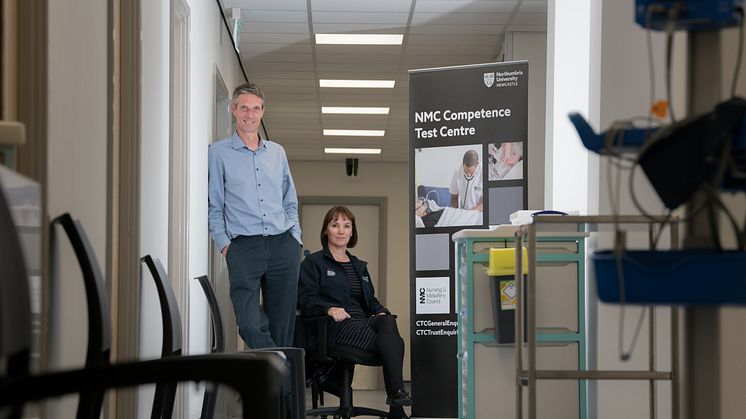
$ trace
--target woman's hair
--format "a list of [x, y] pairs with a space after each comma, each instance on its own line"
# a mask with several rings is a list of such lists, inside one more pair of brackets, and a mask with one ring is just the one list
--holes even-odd
[[334, 206], [325, 215], [321, 230], [320, 236], [321, 244], [325, 249], [328, 245], [328, 239], [326, 232], [328, 225], [333, 221], [337, 219], [341, 216], [343, 216], [350, 220], [352, 224], [352, 234], [347, 246], [349, 248], [353, 248], [357, 242], [357, 232], [355, 218], [352, 212], [347, 207], [341, 206]]

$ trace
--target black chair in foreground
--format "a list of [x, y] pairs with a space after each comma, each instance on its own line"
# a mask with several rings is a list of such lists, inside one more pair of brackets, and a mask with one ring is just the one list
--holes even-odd
[[[68, 212], [59, 216], [52, 221], [50, 227], [50, 267], [49, 271], [52, 278], [50, 282], [54, 282], [54, 259], [56, 242], [55, 237], [55, 228], [57, 224], [61, 225], [69, 240], [80, 266], [86, 294], [88, 321], [88, 341], [85, 368], [110, 365], [111, 343], [110, 316], [108, 310], [109, 305], [104, 284], [104, 278], [83, 228], [78, 221], [73, 219]], [[101, 411], [105, 392], [102, 388], [80, 393], [78, 405], [77, 419], [82, 419], [98, 416]]]
[[[276, 348], [255, 349], [249, 350], [248, 353], [280, 353], [286, 361], [289, 371], [285, 379], [286, 394], [285, 403], [289, 408], [289, 414], [292, 419], [301, 419], [305, 417], [305, 364], [304, 360], [305, 352], [302, 348], [288, 347], [274, 347]], [[205, 294], [211, 315], [213, 327], [213, 338], [212, 353], [224, 352], [225, 348], [222, 314], [214, 291], [207, 276], [203, 275], [197, 278]], [[218, 390], [217, 386], [208, 385], [204, 397], [201, 419], [212, 419], [214, 412]]]
[[[176, 299], [171, 285], [166, 283], [168, 277], [160, 261], [151, 257], [149, 254], [140, 259], [148, 268], [155, 283], [160, 304], [163, 333], [161, 358], [167, 358], [181, 355], [182, 351], [181, 320]], [[172, 415], [174, 402], [177, 388], [177, 384], [172, 382], [159, 382], [156, 386], [151, 415], [151, 419], [170, 419]]]
[[[355, 365], [382, 366], [384, 362], [376, 355], [354, 347], [339, 345], [328, 345], [327, 340], [327, 329], [332, 319], [328, 316], [301, 319], [296, 324], [300, 329], [295, 338], [311, 336], [305, 343], [296, 342], [296, 344], [306, 346], [306, 362], [308, 366], [310, 386], [312, 393], [312, 409], [306, 411], [306, 416], [330, 416], [347, 419], [358, 416], [377, 416], [382, 419], [388, 417], [388, 412], [370, 408], [353, 406], [353, 397], [352, 382]], [[340, 405], [336, 407], [318, 407], [324, 405], [323, 395], [325, 391], [338, 396], [340, 400]], [[314, 332], [306, 334], [306, 330]]]
[[[211, 353], [221, 353], [225, 351], [225, 342], [223, 330], [223, 322], [217, 299], [210, 284], [207, 276], [201, 276], [196, 278], [199, 282], [205, 294], [207, 300], [211, 315], [213, 330], [211, 349]], [[205, 390], [200, 419], [211, 419], [213, 418], [218, 395], [218, 387], [208, 383]]]
[[[74, 393], [93, 393], [105, 389], [154, 383], [159, 380], [178, 381], [210, 381], [224, 383], [237, 389], [242, 396], [245, 417], [272, 418], [281, 417], [281, 412], [273, 401], [280, 396], [284, 366], [275, 359], [260, 356], [234, 355], [227, 354], [187, 357], [99, 366], [44, 374], [32, 375], [29, 370], [31, 341], [30, 298], [27, 272], [17, 233], [4, 194], [0, 191], [0, 285], [0, 409], [10, 409], [11, 414], [20, 411], [27, 402]], [[98, 413], [89, 419], [99, 418]]]

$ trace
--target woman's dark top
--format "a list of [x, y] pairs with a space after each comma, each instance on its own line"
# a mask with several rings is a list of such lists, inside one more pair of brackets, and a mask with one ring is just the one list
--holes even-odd
[[[303, 317], [311, 317], [326, 316], [330, 307], [343, 307], [353, 318], [361, 318], [367, 321], [373, 316], [380, 313], [391, 314], [375, 297], [373, 285], [365, 262], [347, 252], [350, 261], [348, 263], [355, 275], [355, 281], [349, 278], [343, 264], [334, 259], [327, 247], [306, 257], [300, 268], [298, 298], [298, 307]], [[342, 322], [332, 322], [327, 338], [329, 344], [341, 344], [337, 337], [343, 330], [347, 331], [347, 326], [340, 325], [353, 319], [348, 319]], [[356, 339], [348, 340], [343, 336], [346, 342], [359, 342], [353, 346], [365, 348], [369, 342]], [[358, 297], [353, 297], [353, 287], [360, 286]], [[313, 341], [309, 335], [309, 346], [314, 346]], [[351, 329], [360, 326], [350, 326]]]
[[375, 331], [371, 328], [369, 319], [366, 315], [362, 307], [363, 299], [361, 281], [354, 269], [352, 262], [340, 262], [345, 272], [350, 291], [350, 298], [348, 306], [344, 307], [345, 311], [352, 317], [339, 323], [339, 329], [336, 338], [336, 344], [345, 345], [356, 347], [365, 350], [369, 350], [375, 335]]

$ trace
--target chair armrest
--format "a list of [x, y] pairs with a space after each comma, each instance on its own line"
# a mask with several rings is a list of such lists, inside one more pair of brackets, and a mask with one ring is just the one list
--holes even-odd
[[243, 353], [241, 354], [217, 354], [176, 357], [95, 367], [22, 377], [8, 377], [0, 379], [0, 406], [15, 405], [30, 401], [95, 389], [125, 387], [168, 381], [176, 382], [185, 381], [207, 381], [221, 383], [231, 386], [240, 393], [245, 418], [254, 417], [259, 418], [282, 417], [283, 375], [285, 367], [276, 356], [259, 353]]
[[316, 325], [318, 344], [318, 357], [322, 359], [327, 359], [327, 341], [328, 329], [329, 321], [333, 321], [332, 317], [326, 316], [319, 316], [317, 317], [302, 318], [303, 322], [309, 325]]

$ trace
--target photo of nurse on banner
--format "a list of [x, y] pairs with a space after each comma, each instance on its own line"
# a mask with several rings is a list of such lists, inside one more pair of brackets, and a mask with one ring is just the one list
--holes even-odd
[[415, 224], [417, 228], [483, 225], [483, 213], [482, 144], [472, 145], [451, 146], [415, 149], [415, 178], [416, 192], [414, 212], [415, 216]]

